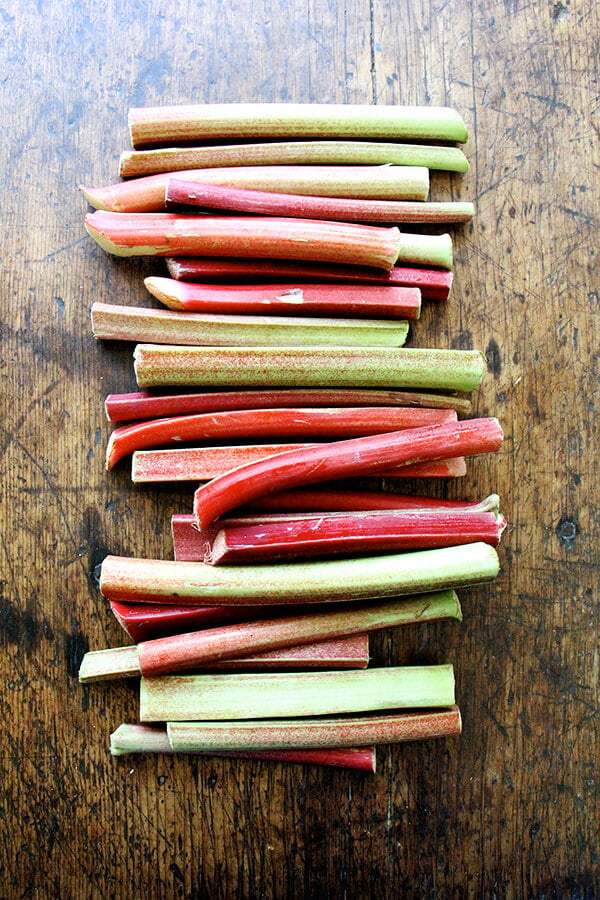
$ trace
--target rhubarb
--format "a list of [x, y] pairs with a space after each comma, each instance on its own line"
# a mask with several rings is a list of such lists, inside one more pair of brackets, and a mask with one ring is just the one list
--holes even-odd
[[203, 542], [202, 553], [195, 557], [212, 565], [285, 559], [297, 559], [322, 556], [422, 549], [451, 546], [482, 541], [496, 547], [507, 522], [494, 512], [444, 510], [433, 510], [368, 511], [349, 513], [333, 513], [291, 514], [275, 517], [259, 516], [220, 520], [214, 534]]
[[[346, 748], [289, 750], [207, 751], [206, 755], [243, 759], [331, 766], [366, 771], [374, 773], [376, 768], [376, 752], [374, 746], [361, 748]], [[165, 726], [123, 723], [110, 735], [110, 753], [115, 756], [136, 753], [150, 753], [171, 754], [175, 752], [186, 752], [202, 754], [202, 750], [192, 750], [173, 751]]]
[[[176, 174], [187, 181], [280, 193], [336, 197], [425, 201], [429, 192], [429, 172], [424, 167], [377, 166], [238, 166], [230, 168], [184, 170]], [[167, 172], [94, 188], [81, 186], [80, 190], [95, 209], [126, 213], [147, 213], [164, 211], [167, 185], [173, 173]]]
[[101, 565], [100, 588], [105, 599], [129, 602], [152, 602], [160, 604], [233, 606], [312, 603], [383, 599], [409, 594], [453, 588], [492, 580], [498, 574], [499, 564], [496, 549], [479, 542], [457, 547], [337, 560], [214, 567], [203, 563], [107, 556]]
[[404, 200], [373, 200], [351, 197], [329, 197], [253, 190], [201, 183], [171, 177], [168, 182], [165, 195], [165, 205], [168, 210], [189, 212], [191, 208], [227, 210], [260, 215], [288, 216], [301, 218], [384, 224], [415, 223], [464, 223], [473, 218], [475, 211], [471, 202], [428, 202]]
[[351, 387], [356, 388], [438, 390], [468, 392], [478, 387], [486, 370], [485, 356], [479, 351], [408, 348], [194, 348], [139, 344], [134, 350], [134, 363], [138, 386], [144, 388], [164, 386], [243, 387]]
[[183, 147], [166, 147], [149, 150], [131, 150], [121, 153], [119, 164], [119, 175], [123, 178], [128, 178], [189, 169], [241, 166], [276, 165], [376, 165], [423, 166], [429, 169], [463, 173], [468, 171], [469, 165], [467, 158], [461, 149], [456, 147], [419, 144], [359, 141], [312, 140], [304, 141], [249, 143], [241, 144]]
[[397, 465], [498, 451], [502, 443], [503, 433], [498, 421], [492, 418], [460, 421], [446, 425], [433, 425], [335, 442], [331, 444], [292, 451], [242, 466], [203, 485], [196, 491], [194, 499], [194, 512], [201, 528], [205, 528], [213, 521], [235, 507], [249, 502], [265, 494], [302, 485], [358, 475], [376, 474], [390, 465]]
[[454, 676], [452, 665], [392, 667], [340, 672], [320, 672], [207, 675], [165, 675], [158, 677], [142, 677], [140, 684], [140, 722], [160, 722], [301, 717], [391, 709], [451, 707], [454, 703]]
[[283, 284], [247, 286], [241, 285], [230, 286], [190, 283], [162, 277], [147, 277], [144, 284], [151, 294], [170, 309], [188, 312], [252, 314], [267, 313], [271, 316], [286, 313], [296, 316], [309, 315], [405, 319], [419, 319], [421, 305], [421, 294], [418, 288], [382, 286], [333, 285], [297, 286]]
[[459, 414], [468, 415], [472, 409], [470, 399], [452, 394], [438, 394], [410, 391], [389, 391], [315, 388], [307, 390], [297, 389], [251, 390], [165, 394], [153, 393], [147, 391], [107, 395], [105, 402], [105, 409], [108, 422], [119, 423], [135, 420], [249, 408], [256, 409], [278, 407], [308, 407], [377, 406], [396, 406], [453, 409]]
[[177, 145], [181, 142], [197, 142], [227, 138], [238, 140], [246, 138], [349, 138], [465, 142], [468, 136], [465, 123], [456, 111], [447, 107], [294, 103], [219, 103], [213, 104], [130, 108], [129, 125], [132, 143], [135, 148], [162, 145]]
[[458, 598], [453, 590], [447, 590], [410, 599], [397, 600], [323, 612], [229, 625], [142, 642], [136, 646], [89, 652], [84, 655], [79, 674], [80, 682], [101, 681], [121, 676], [128, 677], [135, 675], [154, 676], [186, 670], [203, 668], [206, 663], [220, 662], [224, 663], [258, 653], [263, 653], [389, 628], [449, 618], [462, 619]]
[[380, 406], [382, 407], [290, 408], [228, 410], [222, 412], [177, 416], [135, 423], [117, 428], [112, 432], [107, 446], [106, 465], [109, 470], [123, 457], [137, 450], [176, 442], [260, 438], [277, 436], [329, 438], [359, 436], [424, 426], [456, 422], [457, 416], [453, 410]]
[[408, 322], [374, 319], [327, 318], [255, 315], [220, 315], [212, 313], [182, 312], [116, 305], [94, 302], [92, 306], [92, 327], [94, 336], [98, 339], [158, 343], [193, 346], [344, 346], [375, 346], [400, 347], [405, 343], [408, 332]]
[[167, 725], [168, 739], [174, 752], [209, 752], [216, 750], [307, 748], [340, 748], [364, 745], [393, 743], [458, 735], [461, 731], [461, 716], [456, 706], [443, 710], [351, 717], [304, 719], [172, 723]]
[[398, 259], [426, 265], [437, 265], [449, 269], [452, 264], [452, 245], [449, 235], [428, 235], [400, 234], [398, 228], [273, 217], [187, 216], [169, 213], [145, 213], [133, 214], [97, 211], [85, 217], [85, 228], [105, 251], [122, 257], [188, 255], [291, 258], [337, 262], [391, 269]]
[[395, 267], [388, 271], [356, 265], [331, 264], [290, 260], [239, 259], [225, 258], [216, 259], [204, 258], [167, 258], [167, 264], [170, 275], [176, 279], [186, 281], [226, 283], [255, 282], [263, 283], [288, 281], [303, 283], [326, 282], [343, 284], [388, 285], [414, 287], [419, 288], [423, 299], [434, 300], [448, 300], [453, 277], [450, 271], [413, 267]]
[[[132, 460], [132, 482], [137, 483], [153, 483], [187, 481], [200, 482], [217, 477], [238, 466], [300, 448], [307, 444], [290, 444], [210, 446], [155, 450], [143, 450], [134, 452]], [[399, 466], [391, 466], [377, 475], [394, 478], [456, 478], [466, 475], [466, 464], [463, 457], [444, 460], [435, 460]], [[259, 502], [264, 503], [269, 499], [264, 496]]]

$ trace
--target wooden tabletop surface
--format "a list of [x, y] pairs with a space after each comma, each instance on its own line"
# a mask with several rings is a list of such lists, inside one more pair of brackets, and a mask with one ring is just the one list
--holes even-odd
[[[590, 0], [555, 2], [324, 2], [138, 3], [7, 2], [0, 11], [2, 55], [2, 417], [0, 421], [2, 715], [0, 830], [1, 897], [369, 898], [427, 897], [592, 898], [599, 891], [598, 590], [598, 220], [598, 7]], [[118, 724], [136, 719], [135, 687], [127, 683], [82, 687], [76, 675], [84, 651], [122, 644], [123, 634], [98, 591], [94, 571], [106, 554], [170, 557], [169, 515], [190, 509], [190, 491], [133, 487], [126, 464], [107, 474], [102, 460], [110, 428], [102, 412], [105, 393], [135, 389], [130, 345], [100, 344], [92, 338], [89, 315], [93, 300], [147, 305], [141, 278], [162, 265], [108, 258], [82, 230], [87, 203], [76, 187], [116, 181], [118, 153], [129, 146], [126, 119], [130, 106], [237, 100], [450, 105], [469, 124], [468, 175], [432, 177], [432, 198], [474, 200], [478, 212], [472, 224], [455, 228], [455, 287], [448, 303], [428, 304], [411, 337], [413, 346], [479, 348], [487, 354], [488, 372], [474, 399], [475, 414], [499, 416], [507, 436], [502, 453], [471, 462], [465, 479], [426, 488], [439, 496], [475, 499], [496, 490], [509, 523], [501, 548], [502, 574], [491, 586], [461, 591], [465, 621], [399, 630], [372, 641], [373, 665], [452, 661], [465, 728], [459, 738], [379, 748], [377, 775], [281, 764], [165, 756], [110, 758], [107, 738]]]

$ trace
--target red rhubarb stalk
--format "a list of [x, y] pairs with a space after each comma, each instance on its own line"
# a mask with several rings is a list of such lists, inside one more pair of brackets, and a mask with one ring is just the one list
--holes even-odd
[[134, 364], [138, 386], [144, 388], [172, 385], [183, 386], [234, 387], [337, 387], [434, 390], [469, 392], [479, 385], [486, 370], [485, 356], [479, 351], [423, 349], [419, 348], [308, 348], [180, 347], [140, 344], [134, 350]]
[[115, 423], [146, 419], [250, 408], [293, 407], [386, 406], [420, 407], [454, 409], [458, 414], [467, 415], [471, 412], [471, 403], [468, 398], [450, 394], [446, 395], [420, 392], [349, 389], [316, 389], [294, 389], [250, 390], [167, 394], [151, 393], [147, 391], [108, 395], [104, 404], [108, 421]]
[[453, 276], [452, 272], [434, 269], [412, 267], [395, 267], [388, 271], [355, 265], [330, 264], [290, 260], [182, 258], [168, 258], [167, 265], [171, 276], [175, 279], [192, 282], [237, 283], [241, 282], [258, 283], [280, 282], [315, 283], [326, 282], [342, 284], [387, 285], [414, 287], [419, 288], [423, 299], [434, 300], [447, 300], [450, 292]]
[[[429, 172], [423, 167], [381, 166], [239, 166], [230, 168], [185, 170], [176, 174], [187, 181], [258, 190], [267, 192], [336, 197], [384, 198], [397, 200], [426, 201], [429, 190]], [[97, 209], [125, 213], [147, 213], [164, 211], [166, 190], [172, 173], [167, 172], [95, 188], [81, 186], [80, 189], [90, 204]]]
[[408, 332], [408, 323], [402, 320], [394, 321], [383, 319], [303, 317], [290, 316], [242, 315], [171, 311], [94, 302], [92, 306], [92, 330], [97, 339], [163, 343], [188, 346], [328, 346], [375, 346], [400, 347], [405, 343]]
[[[450, 509], [462, 509], [480, 505], [479, 501], [446, 500], [418, 495], [410, 495], [397, 493], [387, 490], [371, 490], [355, 489], [345, 485], [322, 485], [315, 487], [291, 489], [264, 496], [246, 508], [249, 512], [258, 510], [282, 512], [354, 511], [380, 509], [425, 509], [429, 508]], [[176, 519], [188, 520], [190, 524], [194, 521], [193, 515], [173, 515], [172, 522]], [[500, 503], [496, 495], [491, 495], [490, 502], [494, 504], [494, 509]]]
[[454, 706], [448, 709], [434, 711], [334, 718], [271, 720], [244, 722], [240, 721], [175, 723], [166, 725], [169, 740], [174, 752], [207, 752], [226, 747], [230, 749], [338, 748], [361, 745], [393, 743], [452, 736], [461, 734], [461, 718], [458, 708]]
[[452, 245], [449, 235], [431, 236], [399, 233], [398, 228], [273, 217], [190, 216], [167, 213], [123, 213], [98, 211], [85, 217], [86, 230], [106, 252], [119, 256], [221, 256], [293, 258], [373, 266], [388, 270], [392, 268], [397, 260], [437, 265], [450, 270], [452, 263]]
[[159, 277], [147, 277], [144, 283], [151, 294], [170, 309], [187, 312], [239, 314], [290, 314], [296, 316], [308, 315], [405, 319], [415, 320], [419, 318], [421, 306], [421, 294], [418, 288], [381, 286], [333, 285], [296, 286], [283, 284], [271, 285], [241, 285], [229, 286], [194, 283]]
[[225, 137], [237, 140], [264, 138], [349, 138], [465, 142], [468, 136], [464, 121], [454, 109], [445, 107], [348, 104], [277, 103], [219, 103], [211, 104], [131, 108], [129, 112], [130, 135], [134, 148], [218, 140]]
[[441, 170], [465, 173], [470, 167], [464, 152], [456, 147], [374, 141], [298, 140], [287, 142], [269, 142], [187, 147], [166, 147], [150, 150], [131, 150], [122, 152], [119, 162], [119, 175], [123, 178], [128, 178], [189, 169], [240, 166], [277, 165], [371, 165], [424, 166], [431, 170]]
[[336, 442], [332, 444], [293, 451], [240, 467], [203, 485], [196, 491], [194, 499], [194, 512], [201, 528], [206, 528], [210, 523], [230, 510], [265, 494], [302, 485], [359, 475], [376, 474], [390, 465], [397, 465], [498, 451], [502, 443], [503, 433], [498, 421], [492, 418], [481, 418], [443, 425], [434, 425]]
[[[219, 476], [238, 466], [307, 446], [307, 444], [285, 444], [217, 446], [135, 451], [132, 460], [132, 482], [137, 483], [152, 483], [186, 481], [203, 482]], [[396, 478], [456, 478], [466, 475], [466, 464], [463, 457], [444, 460], [435, 460], [399, 466], [391, 466], [376, 474], [380, 476]], [[263, 504], [268, 502], [266, 497], [259, 500]]]
[[[370, 772], [374, 774], [376, 767], [376, 755], [375, 746], [359, 748], [337, 748], [312, 750], [308, 749], [300, 750], [210, 751], [206, 755], [217, 757], [331, 766]], [[117, 756], [135, 753], [150, 753], [171, 754], [175, 752], [170, 744], [165, 727], [142, 724], [130, 724], [126, 723], [118, 727], [110, 736], [110, 750], [112, 755]], [[184, 750], [176, 752], [188, 752], [202, 754], [202, 751]]]
[[[301, 645], [396, 627], [450, 618], [461, 620], [462, 615], [455, 591], [449, 590], [408, 599], [363, 605], [308, 614], [237, 624], [161, 638], [140, 643], [135, 647], [127, 647], [85, 653], [78, 677], [82, 683], [136, 675], [153, 676], [187, 670], [203, 668], [206, 663], [220, 662], [224, 663], [259, 653], [281, 650]], [[127, 660], [121, 664], [122, 656]]]
[[265, 438], [284, 435], [292, 437], [323, 437], [356, 436], [417, 427], [423, 425], [454, 422], [457, 417], [454, 410], [396, 407], [362, 407], [316, 408], [303, 407], [299, 408], [264, 409], [257, 413], [255, 409], [232, 410], [216, 413], [205, 413], [146, 421], [120, 427], [113, 431], [107, 447], [106, 464], [110, 470], [120, 459], [134, 451], [163, 444], [186, 441], [225, 440], [256, 437]]
[[283, 559], [295, 559], [355, 553], [362, 554], [377, 552], [423, 549], [456, 545], [481, 541], [497, 546], [506, 523], [504, 519], [492, 512], [455, 511], [412, 511], [401, 510], [397, 511], [371, 511], [348, 513], [325, 513], [281, 516], [276, 520], [264, 517], [250, 517], [246, 520], [221, 520], [215, 534], [208, 535], [203, 547], [203, 555], [197, 557], [212, 565]]
[[474, 584], [495, 578], [499, 567], [497, 551], [486, 544], [480, 542], [456, 547], [336, 560], [211, 567], [203, 563], [107, 556], [101, 566], [100, 588], [107, 600], [182, 605], [253, 606], [383, 599]]
[[272, 215], [314, 219], [385, 224], [414, 223], [465, 223], [474, 217], [474, 204], [467, 202], [428, 202], [404, 200], [371, 200], [351, 197], [329, 197], [262, 191], [199, 183], [172, 177], [168, 181], [165, 196], [165, 207], [174, 211], [188, 211], [192, 208], [229, 210], [256, 215]]

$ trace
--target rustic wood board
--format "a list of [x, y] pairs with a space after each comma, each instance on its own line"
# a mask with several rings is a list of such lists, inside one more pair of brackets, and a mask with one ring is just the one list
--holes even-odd
[[[3, 54], [2, 227], [2, 418], [0, 422], [2, 713], [0, 864], [3, 897], [595, 897], [598, 890], [598, 440], [596, 414], [598, 382], [598, 9], [590, 0], [528, 4], [513, 0], [488, 4], [350, 0], [346, 3], [172, 3], [20, 3], [9, 0], [0, 11]], [[463, 179], [435, 177], [432, 195], [476, 200], [477, 220], [456, 233], [456, 285], [450, 303], [428, 307], [413, 336], [414, 344], [482, 348], [490, 371], [476, 399], [476, 413], [498, 415], [507, 434], [500, 458], [474, 461], [462, 483], [444, 488], [448, 496], [474, 497], [497, 489], [510, 524], [502, 547], [503, 574], [488, 588], [462, 592], [464, 623], [421, 627], [374, 641], [374, 664], [453, 660], [465, 729], [460, 739], [380, 749], [377, 776], [246, 762], [156, 757], [113, 760], [107, 750], [109, 731], [136, 715], [135, 692], [128, 684], [81, 688], [76, 673], [84, 650], [120, 644], [123, 637], [97, 590], [93, 571], [107, 553], [170, 556], [169, 513], [188, 509], [190, 492], [132, 488], [125, 465], [107, 476], [102, 459], [109, 430], [101, 408], [105, 393], [134, 388], [130, 348], [94, 343], [88, 313], [94, 299], [145, 304], [141, 278], [157, 265], [107, 259], [82, 231], [85, 204], [76, 185], [115, 181], [118, 153], [128, 145], [126, 117], [129, 106], [230, 100], [446, 104], [458, 107], [469, 125], [471, 170]]]

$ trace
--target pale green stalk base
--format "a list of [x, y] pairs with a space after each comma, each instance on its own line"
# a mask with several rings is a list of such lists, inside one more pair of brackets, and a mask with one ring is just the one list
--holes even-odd
[[279, 718], [326, 715], [387, 709], [426, 708], [448, 707], [454, 705], [454, 678], [452, 665], [393, 667], [348, 672], [286, 673], [282, 674], [182, 675], [142, 678], [140, 684], [140, 722], [146, 722]]

